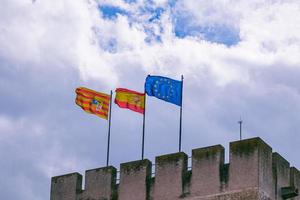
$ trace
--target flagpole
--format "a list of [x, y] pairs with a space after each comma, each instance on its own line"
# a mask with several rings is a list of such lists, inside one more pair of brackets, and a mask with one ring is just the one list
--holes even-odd
[[109, 159], [110, 143], [110, 137], [111, 121], [111, 109], [112, 99], [112, 95], [113, 93], [111, 89], [110, 96], [109, 111], [109, 119], [108, 123], [109, 123], [108, 131], [108, 135], [107, 148], [107, 157], [106, 166], [110, 165], [109, 164]]
[[183, 97], [183, 80], [184, 78], [182, 74], [181, 76], [181, 99], [180, 114], [180, 120], [179, 135], [179, 152], [181, 152], [181, 146], [182, 130], [182, 113]]
[[144, 147], [145, 133], [145, 122], [146, 108], [146, 90], [144, 87], [144, 107], [143, 122], [143, 126], [142, 141], [142, 161], [144, 158]]

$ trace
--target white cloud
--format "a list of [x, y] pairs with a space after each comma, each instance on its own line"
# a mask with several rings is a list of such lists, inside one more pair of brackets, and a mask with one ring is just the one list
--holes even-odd
[[17, 119], [8, 117], [9, 116], [0, 115], [0, 131], [1, 129], [0, 136], [0, 141], [3, 140], [1, 141], [9, 140], [15, 137], [19, 134], [25, 134], [29, 137], [37, 137], [43, 135], [46, 131], [42, 125], [37, 123], [33, 123], [33, 122], [25, 118], [21, 118]]
[[1, 57], [18, 65], [25, 65], [30, 62], [32, 67], [47, 67], [52, 64], [53, 67], [74, 67], [80, 70], [82, 78], [85, 80], [90, 78], [99, 82], [99, 78], [107, 84], [115, 83], [117, 80], [112, 68], [101, 58], [99, 47], [97, 45], [94, 33], [92, 29], [100, 17], [96, 3], [85, 1], [74, 1], [70, 0], [62, 1], [37, 1], [33, 4], [29, 1], [14, 0], [2, 3], [0, 10], [2, 19], [0, 23], [0, 41], [1, 45], [0, 49]]
[[63, 173], [68, 173], [71, 171], [77, 171], [83, 167], [81, 167], [83, 164], [81, 159], [80, 161], [76, 155], [71, 156], [65, 154], [62, 144], [55, 143], [57, 144], [52, 145], [50, 149], [48, 149], [43, 153], [48, 156], [45, 156], [40, 158], [39, 162], [36, 163], [36, 167], [43, 175], [49, 179], [54, 176], [56, 176]]
[[[145, 69], [145, 73], [155, 72], [156, 68], [171, 75], [177, 75], [181, 73], [194, 73], [202, 70], [204, 66], [210, 67], [221, 85], [247, 76], [239, 66], [243, 62], [256, 66], [269, 66], [284, 59], [287, 65], [298, 65], [300, 21], [298, 16], [299, 8], [297, 1], [284, 2], [254, 1], [240, 1], [233, 3], [229, 1], [212, 1], [208, 3], [204, 1], [179, 1], [175, 7], [175, 13], [183, 10], [190, 15], [189, 19], [194, 23], [203, 24], [221, 23], [236, 27], [240, 32], [241, 40], [239, 44], [230, 48], [223, 45], [211, 44], [200, 39], [192, 38], [178, 39], [174, 36], [171, 13], [167, 7], [160, 20], [160, 25], [165, 30], [160, 34], [158, 24], [147, 24], [145, 16], [140, 13], [141, 21], [131, 21], [125, 16], [120, 15], [114, 20], [99, 19], [100, 14], [96, 3], [83, 1], [66, 1], [53, 3], [49, 1], [38, 1], [33, 4], [16, 0], [8, 2], [2, 9], [2, 17], [0, 42], [2, 43], [0, 50], [2, 57], [20, 63], [35, 63], [35, 65], [45, 66], [43, 62], [58, 63], [62, 66], [71, 66], [79, 69], [82, 79], [86, 81], [104, 81], [111, 86], [118, 85], [118, 68], [130, 67], [129, 63], [133, 62]], [[126, 3], [121, 1], [98, 1], [99, 4], [107, 4], [126, 9], [136, 14], [143, 1], [132, 4]], [[144, 31], [144, 26], [153, 27], [154, 33], [161, 35], [162, 42], [150, 45], [145, 42], [146, 35]], [[102, 49], [110, 40], [116, 43], [115, 52], [110, 53]], [[182, 65], [176, 65], [177, 73], [169, 73], [174, 71], [174, 61]], [[12, 18], [6, 10], [10, 10], [17, 14]], [[165, 5], [166, 1], [158, 1], [156, 5]]]
[[29, 177], [25, 176], [22, 174], [17, 173], [12, 179], [9, 183], [11, 184], [10, 187], [15, 187], [15, 185], [18, 185], [18, 193], [23, 195], [21, 196], [23, 197], [19, 196], [19, 198], [20, 198], [36, 200], [40, 200], [40, 199], [35, 193], [34, 187], [34, 183], [32, 179]]
[[[129, 48], [119, 48], [117, 52], [111, 55], [112, 60], [120, 60], [122, 57], [122, 65], [126, 67], [126, 62], [130, 63], [134, 60], [149, 73], [158, 70], [159, 72], [177, 76], [181, 73], [201, 73], [203, 66], [210, 68], [218, 81], [222, 86], [233, 81], [247, 82], [252, 79], [247, 71], [254, 68], [258, 70], [262, 67], [269, 67], [279, 62], [285, 65], [298, 65], [300, 61], [297, 55], [300, 53], [299, 46], [299, 3], [296, 1], [284, 2], [274, 1], [240, 1], [233, 3], [230, 1], [213, 1], [208, 3], [205, 1], [191, 1], [180, 1], [175, 8], [175, 12], [181, 12], [181, 8], [189, 15], [189, 19], [198, 24], [206, 24], [210, 25], [215, 23], [228, 24], [238, 29], [240, 32], [241, 41], [235, 46], [229, 47], [219, 44], [212, 44], [196, 38], [189, 37], [182, 39], [177, 39], [172, 31], [172, 22], [170, 14], [168, 11], [163, 14], [161, 22], [166, 31], [162, 34], [162, 43], [158, 43], [151, 45], [144, 42], [145, 34], [142, 28], [138, 28], [135, 32], [128, 32], [128, 28], [132, 30], [134, 26], [141, 27], [141, 21], [135, 23], [129, 28], [128, 18], [120, 16], [114, 21], [104, 21], [115, 27], [114, 32], [110, 29], [100, 28], [101, 32], [98, 37], [104, 36], [104, 38], [111, 34], [115, 37], [121, 47], [131, 47]], [[117, 68], [120, 67], [115, 61], [113, 67]], [[126, 26], [121, 25], [115, 22], [122, 21]]]
[[13, 128], [13, 122], [5, 117], [4, 116], [0, 116], [0, 128], [2, 131], [2, 133], [9, 131]]

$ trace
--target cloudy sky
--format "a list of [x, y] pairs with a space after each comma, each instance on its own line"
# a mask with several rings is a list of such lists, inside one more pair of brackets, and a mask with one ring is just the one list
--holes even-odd
[[[107, 121], [84, 112], [75, 104], [75, 87], [82, 86], [107, 93], [119, 86], [143, 92], [144, 78], [149, 74], [161, 75], [177, 79], [184, 74], [183, 131], [183, 149], [189, 156], [193, 148], [221, 144], [226, 148], [228, 161], [228, 142], [239, 139], [239, 127], [237, 122], [241, 116], [244, 121], [243, 138], [261, 137], [294, 166], [300, 168], [299, 152], [300, 94], [300, 1], [293, 0], [131, 0], [0, 0], [0, 149], [0, 199], [29, 200], [40, 200], [49, 199], [50, 177], [76, 171], [84, 174], [84, 170], [104, 166], [106, 159]], [[147, 102], [145, 157], [153, 161], [156, 155], [177, 152], [178, 146], [179, 107], [150, 97]], [[111, 164], [118, 167], [120, 163], [140, 159], [141, 149], [142, 115], [113, 106], [112, 113]]]

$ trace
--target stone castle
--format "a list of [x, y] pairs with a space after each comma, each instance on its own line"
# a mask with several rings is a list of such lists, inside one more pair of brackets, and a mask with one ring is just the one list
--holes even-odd
[[116, 182], [117, 172], [116, 168], [112, 166], [88, 170], [85, 172], [85, 189], [82, 191], [82, 176], [78, 173], [74, 173], [53, 177], [51, 181], [51, 189], [50, 200], [280, 200], [285, 199], [300, 200], [297, 187], [300, 187], [300, 172], [294, 167], [290, 167], [290, 163], [277, 153], [273, 153], [271, 147], [259, 138], [230, 142], [230, 149], [229, 164], [224, 163], [224, 147], [219, 145], [196, 149], [192, 150], [192, 165], [191, 169], [187, 167], [188, 161], [188, 156], [182, 152], [155, 157], [155, 176], [152, 178], [152, 164], [148, 159], [120, 164], [120, 181]]

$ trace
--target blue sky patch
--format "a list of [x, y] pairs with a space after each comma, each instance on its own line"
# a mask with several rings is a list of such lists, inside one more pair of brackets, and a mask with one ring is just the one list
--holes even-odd
[[202, 27], [202, 32], [204, 36], [205, 39], [212, 42], [226, 44], [224, 45], [230, 46], [235, 45], [240, 41], [239, 32], [239, 31], [231, 27], [227, 26], [214, 26], [212, 27]]
[[125, 4], [126, 3], [132, 4], [130, 3], [136, 3], [136, 0], [124, 0]]
[[117, 17], [118, 14], [124, 15], [128, 13], [126, 11], [114, 6], [110, 6], [104, 5], [106, 6], [99, 6], [99, 9], [102, 13], [104, 18], [107, 19], [112, 19], [116, 17]]
[[176, 20], [174, 24], [175, 28], [175, 35], [180, 38], [184, 38], [188, 36], [202, 36], [205, 40], [216, 43], [224, 44], [228, 46], [236, 45], [240, 40], [239, 34], [239, 30], [238, 30], [231, 26], [214, 24], [205, 26], [197, 25], [190, 25], [185, 18], [180, 18]]
[[176, 5], [177, 1], [178, 0], [168, 0], [168, 4], [170, 7], [174, 7]]
[[156, 21], [154, 20], [159, 20], [162, 14], [165, 10], [162, 8], [157, 8], [151, 12], [154, 14], [152, 16], [149, 20], [149, 22]]

